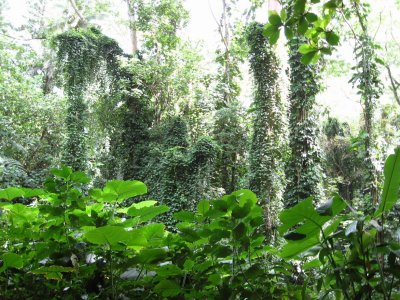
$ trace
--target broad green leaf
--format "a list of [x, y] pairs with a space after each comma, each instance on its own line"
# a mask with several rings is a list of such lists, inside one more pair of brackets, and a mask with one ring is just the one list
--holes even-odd
[[387, 159], [385, 163], [384, 170], [384, 175], [385, 179], [384, 181], [384, 185], [378, 209], [375, 213], [375, 217], [379, 216], [383, 213], [391, 210], [398, 200], [399, 196], [400, 178], [400, 147], [395, 150], [395, 153], [390, 155]]
[[310, 52], [315, 52], [317, 49], [308, 44], [303, 44], [299, 47], [298, 51], [302, 54], [306, 54]]
[[284, 9], [283, 8], [280, 12], [280, 15], [282, 22], [285, 22], [287, 18], [287, 11]]
[[51, 173], [57, 177], [63, 178], [65, 181], [68, 180], [69, 180], [71, 174], [73, 173], [72, 168], [66, 166], [62, 166], [61, 169], [53, 169], [52, 168]]
[[[122, 242], [128, 246], [135, 249], [135, 250], [139, 250], [143, 248], [143, 247], [147, 245], [147, 240], [143, 231], [147, 231], [142, 229], [144, 228], [138, 228], [140, 229], [135, 229], [128, 231], [127, 232], [127, 237], [125, 241], [120, 241]], [[152, 234], [154, 234], [153, 238], [155, 238], [157, 233], [157, 231], [154, 227], [152, 233], [150, 228], [148, 234], [151, 237]], [[160, 227], [157, 225], [163, 225], [161, 224], [156, 224], [157, 226], [155, 227]]]
[[116, 180], [108, 181], [103, 191], [103, 192], [107, 194], [112, 194], [116, 196], [116, 201], [121, 202], [127, 199], [147, 193], [147, 189], [146, 185], [142, 182], [133, 180], [131, 181]]
[[94, 244], [103, 245], [115, 245], [121, 242], [126, 242], [130, 239], [129, 234], [124, 228], [116, 226], [103, 226], [105, 227], [100, 227], [90, 231], [83, 236], [90, 242]]
[[250, 213], [251, 207], [252, 205], [251, 200], [247, 200], [249, 201], [243, 206], [235, 206], [232, 211], [232, 217], [236, 219], [244, 218], [245, 217]]
[[154, 200], [145, 200], [147, 201], [143, 201], [136, 203], [132, 204], [131, 207], [136, 207], [134, 208], [140, 209], [146, 207], [151, 207], [153, 206], [158, 202]]
[[210, 202], [207, 200], [202, 200], [198, 203], [197, 208], [199, 214], [204, 216], [205, 213], [209, 210], [210, 206]]
[[13, 222], [20, 223], [30, 223], [34, 220], [36, 220], [39, 211], [38, 208], [34, 207], [27, 207], [27, 206], [20, 203], [16, 203], [9, 207], [10, 213], [11, 211], [11, 216], [13, 220]]
[[1, 272], [9, 268], [13, 268], [20, 269], [23, 267], [23, 261], [21, 256], [17, 254], [10, 252], [3, 254], [2, 258], [3, 262], [3, 266], [0, 268], [0, 272]]
[[308, 22], [312, 23], [318, 20], [318, 16], [316, 14], [309, 12], [305, 14], [305, 16]]
[[233, 229], [232, 234], [234, 238], [234, 239], [238, 240], [242, 238], [246, 233], [246, 227], [244, 223], [242, 222], [241, 222]]
[[137, 207], [132, 206], [128, 209], [127, 214], [134, 217], [140, 217], [141, 222], [146, 222], [152, 219], [158, 215], [166, 212], [170, 210], [169, 209], [168, 206], [164, 205], [159, 205], [161, 206], [147, 207], [143, 207], [139, 209], [135, 208]]
[[98, 201], [99, 202], [106, 202], [111, 203], [115, 201], [117, 198], [119, 196], [114, 193], [107, 192], [103, 192], [101, 189], [95, 188], [96, 189], [91, 189], [89, 192], [89, 194], [93, 199]]
[[301, 57], [301, 63], [305, 64], [309, 64], [313, 63], [314, 60], [315, 62], [315, 58], [319, 56], [316, 55], [318, 55], [318, 51], [312, 51], [310, 52], [309, 52], [305, 54]]
[[294, 12], [296, 15], [300, 15], [304, 13], [305, 10], [306, 0], [295, 0], [294, 5]]
[[278, 40], [280, 35], [280, 31], [278, 27], [277, 29], [271, 36], [270, 34], [269, 41], [271, 45], [277, 44], [276, 43]]
[[285, 25], [284, 31], [285, 35], [288, 40], [291, 40], [292, 39], [294, 35], [293, 31], [290, 27], [286, 26]]
[[271, 11], [269, 14], [268, 21], [271, 23], [269, 24], [276, 25], [281, 25], [282, 23], [280, 15], [275, 11]]
[[76, 182], [84, 184], [89, 183], [91, 181], [90, 177], [89, 177], [83, 172], [79, 171], [77, 172], [73, 172], [70, 176], [70, 180]]
[[166, 255], [166, 251], [162, 249], [158, 248], [154, 248], [152, 249], [144, 249], [135, 257], [134, 261], [139, 263], [142, 264], [150, 264], [165, 260]]
[[[286, 245], [282, 248], [281, 257], [286, 258], [291, 257], [303, 252], [313, 246], [317, 245], [319, 242], [319, 236], [324, 224], [340, 213], [346, 206], [346, 203], [338, 196], [334, 196], [332, 200], [322, 206], [319, 210], [321, 214], [316, 211], [312, 203], [312, 198], [310, 197], [294, 206], [282, 212], [279, 217], [282, 223], [278, 230], [282, 234], [292, 229], [292, 231], [286, 236], [289, 240]], [[328, 235], [328, 231], [335, 230], [339, 224], [339, 222], [335, 222], [325, 230]]]
[[303, 18], [300, 18], [300, 20], [298, 24], [297, 30], [300, 35], [304, 35], [308, 29], [309, 25], [309, 24], [305, 17], [301, 17]]
[[42, 267], [32, 271], [33, 274], [39, 274], [46, 275], [44, 276], [48, 279], [62, 280], [63, 276], [62, 273], [66, 273], [73, 272], [76, 270], [74, 268], [59, 266], [50, 266], [46, 267]]
[[155, 291], [160, 294], [164, 297], [173, 297], [178, 295], [179, 293], [180, 295], [181, 290], [180, 286], [174, 281], [168, 280], [161, 280], [155, 287]]
[[264, 27], [263, 34], [266, 38], [267, 37], [271, 45], [275, 44], [279, 38], [280, 32], [280, 31], [279, 27], [271, 24], [266, 24]]
[[251, 205], [254, 205], [258, 202], [257, 197], [251, 190], [245, 189], [244, 189], [233, 192], [231, 195], [238, 198], [239, 200], [239, 205], [242, 206], [246, 205], [250, 200]]
[[182, 274], [182, 270], [180, 268], [173, 264], [168, 264], [166, 265], [165, 265], [158, 267], [156, 271], [159, 276], [167, 276], [165, 277], [172, 276], [180, 275]]
[[0, 191], [0, 199], [11, 200], [12, 200], [15, 198], [24, 197], [25, 195], [25, 193], [23, 189], [16, 188], [12, 187], [1, 190]]
[[179, 227], [180, 235], [185, 241], [192, 243], [200, 239], [201, 238], [199, 234], [193, 229], [188, 227]]
[[326, 31], [328, 32], [325, 32], [326, 39], [329, 44], [333, 46], [335, 46], [339, 44], [339, 37], [335, 32], [331, 31]]
[[304, 264], [302, 269], [307, 270], [311, 268], [315, 268], [321, 266], [321, 263], [319, 259], [315, 259], [313, 260], [308, 262]]
[[33, 188], [34, 189], [28, 188], [20, 188], [24, 193], [24, 198], [30, 198], [45, 195], [46, 193], [43, 189]]
[[182, 222], [193, 222], [195, 220], [195, 216], [193, 212], [183, 211], [172, 214], [174, 218], [175, 219]]
[[191, 271], [195, 264], [195, 262], [194, 261], [190, 259], [186, 259], [184, 264], [183, 266], [185, 271], [189, 272]]
[[154, 223], [142, 227], [139, 229], [138, 230], [148, 241], [152, 240], [161, 239], [164, 237], [165, 233], [165, 225], [161, 223]]
[[298, 241], [290, 242], [284, 245], [282, 249], [279, 253], [279, 256], [285, 259], [290, 258], [299, 254], [305, 251], [318, 244], [319, 244], [319, 240], [318, 236], [313, 236], [313, 237]]

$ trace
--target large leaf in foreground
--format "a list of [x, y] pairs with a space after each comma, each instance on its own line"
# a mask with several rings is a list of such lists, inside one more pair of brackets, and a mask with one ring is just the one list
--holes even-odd
[[117, 202], [121, 202], [129, 198], [135, 197], [147, 193], [147, 189], [146, 185], [142, 182], [133, 180], [129, 181], [117, 180], [112, 180], [107, 183], [104, 189], [104, 193], [114, 195]]
[[282, 249], [280, 256], [286, 258], [291, 257], [303, 252], [313, 246], [319, 243], [320, 234], [323, 228], [324, 224], [331, 220], [337, 215], [346, 207], [346, 203], [339, 196], [335, 196], [316, 210], [313, 205], [311, 197], [299, 203], [293, 207], [283, 211], [279, 217], [282, 224], [278, 229], [281, 234], [286, 233], [285, 237], [288, 241]]
[[107, 244], [110, 245], [114, 245], [127, 239], [127, 233], [125, 229], [121, 227], [115, 226], [103, 226], [105, 227], [100, 227], [90, 231], [85, 234], [85, 238], [90, 242], [94, 244], [103, 245]]
[[378, 208], [374, 216], [378, 216], [385, 212], [390, 211], [397, 201], [398, 200], [400, 183], [400, 147], [395, 150], [395, 153], [390, 155], [385, 162], [384, 173], [385, 180], [380, 203]]

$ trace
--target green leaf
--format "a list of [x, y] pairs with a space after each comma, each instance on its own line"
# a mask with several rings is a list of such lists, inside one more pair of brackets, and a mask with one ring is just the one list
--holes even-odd
[[384, 170], [384, 184], [380, 202], [377, 210], [375, 213], [375, 217], [379, 216], [383, 213], [391, 210], [398, 200], [399, 191], [400, 183], [400, 147], [395, 150], [395, 153], [390, 155], [387, 159], [385, 163]]
[[70, 180], [76, 182], [84, 184], [89, 183], [91, 181], [90, 177], [89, 177], [83, 172], [79, 171], [77, 172], [73, 172], [70, 176]]
[[331, 0], [329, 1], [323, 5], [324, 8], [331, 9], [336, 9], [337, 7], [337, 0]]
[[267, 24], [264, 26], [263, 35], [268, 38], [271, 45], [275, 44], [279, 38], [280, 32], [279, 27], [271, 24]]
[[132, 204], [131, 207], [136, 207], [134, 208], [140, 209], [146, 207], [151, 207], [155, 205], [156, 203], [157, 205], [157, 201], [153, 200], [145, 200], [147, 201], [143, 201], [136, 203]]
[[280, 34], [280, 30], [278, 28], [271, 36], [270, 34], [269, 41], [271, 45], [272, 45], [276, 44], [279, 38]]
[[166, 258], [166, 251], [162, 249], [158, 248], [155, 248], [151, 249], [142, 249], [138, 256], [135, 257], [135, 261], [136, 261], [141, 264], [150, 264], [162, 261]]
[[9, 268], [13, 268], [20, 269], [23, 267], [23, 261], [21, 256], [17, 254], [10, 252], [3, 254], [2, 258], [3, 262], [3, 266], [0, 268], [0, 272], [1, 272]]
[[165, 234], [165, 225], [161, 223], [154, 223], [142, 227], [139, 229], [138, 229], [143, 236], [148, 240], [159, 240], [163, 238]]
[[285, 25], [284, 31], [285, 35], [288, 40], [291, 40], [292, 39], [294, 35], [293, 31], [290, 27], [286, 26]]
[[49, 279], [61, 280], [63, 278], [62, 273], [66, 273], [73, 272], [76, 270], [74, 268], [59, 266], [49, 266], [47, 267], [41, 267], [37, 269], [32, 271], [33, 274], [41, 274], [45, 275], [46, 278]]
[[186, 259], [184, 264], [183, 266], [185, 271], [189, 272], [191, 271], [195, 264], [195, 262], [194, 261], [190, 259]]
[[20, 203], [16, 203], [9, 207], [10, 213], [11, 211], [11, 216], [14, 222], [19, 223], [30, 223], [37, 218], [38, 212], [39, 212], [38, 208], [34, 207], [27, 207], [27, 206]]
[[164, 277], [171, 276], [181, 275], [182, 271], [180, 268], [173, 264], [168, 264], [166, 265], [165, 265], [158, 267], [156, 271], [159, 276], [166, 276]]
[[256, 204], [258, 200], [257, 201], [257, 197], [251, 190], [245, 189], [241, 189], [230, 194], [238, 199], [239, 199], [239, 205], [242, 206], [246, 205], [249, 201], [251, 204], [251, 206]]
[[11, 187], [1, 190], [0, 191], [0, 199], [3, 199], [11, 201], [12, 200], [15, 198], [24, 197], [25, 193], [22, 189]]
[[106, 226], [100, 227], [95, 229], [88, 232], [84, 235], [85, 239], [94, 244], [101, 245], [115, 245], [121, 242], [125, 242], [129, 240], [129, 234], [124, 228], [116, 226]]
[[179, 293], [180, 295], [181, 290], [180, 286], [175, 282], [170, 280], [161, 280], [155, 287], [155, 291], [160, 294], [164, 297], [173, 297], [178, 295]]
[[115, 180], [107, 182], [107, 183], [104, 189], [104, 193], [111, 194], [115, 195], [116, 197], [117, 202], [121, 202], [129, 198], [145, 194], [147, 193], [147, 189], [146, 185], [142, 182], [133, 180], [131, 181]]
[[339, 43], [339, 39], [340, 39], [338, 35], [334, 32], [332, 31], [329, 31], [325, 32], [326, 39], [329, 44], [333, 46], [337, 46]]
[[193, 222], [195, 220], [195, 216], [193, 212], [183, 211], [172, 214], [174, 218], [175, 219], [182, 222]]
[[305, 17], [301, 17], [303, 18], [300, 18], [298, 25], [297, 30], [300, 35], [304, 35], [308, 29], [309, 25], [309, 24]]
[[61, 169], [52, 169], [51, 172], [53, 175], [57, 177], [62, 178], [66, 181], [69, 180], [70, 176], [73, 173], [72, 168], [66, 166], [62, 166]]
[[306, 0], [295, 0], [294, 8], [294, 12], [296, 15], [300, 15], [304, 13], [305, 10]]
[[320, 206], [318, 207], [316, 211], [322, 216], [330, 216], [337, 215], [339, 211], [343, 210], [343, 209], [346, 205], [344, 201], [339, 197], [341, 196], [335, 196]]
[[279, 256], [285, 259], [291, 258], [305, 251], [318, 244], [319, 244], [319, 240], [317, 236], [313, 236], [312, 238], [308, 238], [303, 240], [292, 242], [290, 242], [284, 245], [284, 246], [279, 253]]
[[204, 216], [207, 211], [209, 211], [210, 206], [210, 202], [207, 200], [202, 200], [198, 203], [197, 208], [199, 214]]
[[287, 18], [287, 11], [284, 9], [283, 8], [280, 12], [280, 15], [282, 22], [285, 22]]
[[140, 221], [142, 222], [146, 222], [152, 219], [158, 215], [169, 211], [169, 207], [165, 205], [159, 205], [161, 206], [147, 207], [143, 207], [139, 209], [135, 208], [137, 207], [132, 206], [128, 209], [127, 214], [130, 216], [136, 217], [140, 217]]
[[[317, 212], [313, 206], [311, 197], [284, 211], [280, 214], [279, 218], [282, 224], [278, 229], [281, 234], [283, 234], [289, 230], [292, 230], [288, 237], [293, 239], [287, 242], [282, 249], [280, 256], [284, 258], [289, 258], [305, 251], [319, 243], [319, 236], [324, 224], [340, 213], [346, 206], [346, 204], [340, 196], [335, 196], [329, 204], [323, 206], [322, 212], [329, 211], [329, 215], [322, 215]], [[334, 222], [332, 227], [328, 230], [333, 230], [338, 227], [339, 222]]]
[[239, 240], [245, 235], [246, 231], [246, 227], [244, 223], [242, 222], [241, 222], [233, 229], [232, 234], [234, 238], [234, 239]]
[[24, 193], [24, 198], [30, 198], [44, 195], [46, 192], [44, 190], [40, 189], [20, 188]]
[[307, 53], [302, 56], [300, 61], [302, 62], [300, 63], [306, 64], [304, 65], [310, 64], [314, 61], [316, 56], [317, 56], [318, 51], [312, 51]]
[[185, 241], [192, 243], [200, 239], [201, 238], [199, 234], [193, 229], [188, 227], [179, 227], [180, 235]]
[[302, 54], [306, 54], [308, 53], [317, 51], [317, 49], [308, 44], [303, 44], [299, 47], [298, 51]]
[[275, 11], [270, 11], [268, 21], [269, 19], [270, 24], [277, 26], [281, 25], [282, 23], [280, 15]]
[[318, 16], [316, 14], [309, 12], [305, 14], [305, 16], [308, 22], [311, 23], [312, 23], [318, 20]]
[[[248, 202], [247, 204], [242, 207], [240, 206], [235, 206], [232, 211], [232, 217], [236, 219], [240, 219], [245, 217], [250, 213], [251, 207], [252, 206], [251, 202]], [[249, 199], [248, 201], [250, 201]]]

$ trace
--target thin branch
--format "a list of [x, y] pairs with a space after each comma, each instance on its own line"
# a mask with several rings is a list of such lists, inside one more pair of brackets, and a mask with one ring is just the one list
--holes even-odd
[[400, 105], [400, 96], [398, 92], [398, 90], [400, 86], [398, 82], [394, 79], [391, 69], [389, 65], [385, 64], [385, 66], [388, 72], [388, 74], [390, 81], [391, 85], [390, 89], [391, 89], [395, 98], [396, 102]]
[[86, 19], [85, 18], [79, 10], [75, 2], [75, 0], [68, 0], [68, 1], [71, 5], [77, 15], [81, 21], [85, 24], [87, 23]]

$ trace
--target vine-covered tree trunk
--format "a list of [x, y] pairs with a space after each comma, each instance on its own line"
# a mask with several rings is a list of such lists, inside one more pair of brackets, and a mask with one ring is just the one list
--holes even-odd
[[378, 202], [377, 171], [374, 162], [376, 159], [373, 154], [375, 146], [374, 119], [374, 115], [377, 101], [382, 93], [381, 82], [379, 78], [379, 71], [377, 67], [376, 60], [375, 45], [368, 33], [367, 22], [367, 12], [365, 7], [360, 3], [353, 2], [353, 6], [354, 12], [358, 19], [359, 24], [361, 28], [361, 32], [356, 38], [355, 56], [357, 63], [355, 69], [356, 71], [352, 78], [352, 83], [357, 83], [357, 87], [361, 96], [361, 100], [363, 112], [363, 122], [365, 154], [365, 170], [367, 172], [363, 189], [363, 195], [370, 195], [373, 204], [377, 206]]
[[250, 187], [258, 196], [264, 205], [265, 210], [267, 233], [271, 234], [276, 226], [276, 220], [278, 212], [282, 206], [282, 199], [284, 187], [284, 175], [283, 160], [285, 149], [285, 106], [281, 96], [280, 83], [280, 76], [281, 70], [280, 62], [273, 49], [267, 40], [263, 35], [263, 25], [255, 24], [251, 26], [248, 38], [250, 49], [250, 66], [253, 74], [255, 87], [253, 105], [255, 112], [253, 124], [253, 135], [251, 143], [250, 156], [250, 168], [249, 183]]
[[306, 65], [300, 62], [301, 56], [297, 49], [305, 42], [298, 38], [294, 38], [289, 43], [290, 50], [289, 57], [289, 63], [291, 72], [290, 81], [290, 88], [289, 103], [290, 107], [289, 116], [289, 143], [291, 154], [286, 170], [287, 184], [285, 194], [285, 206], [290, 207], [312, 195], [317, 202], [322, 197], [322, 172], [320, 164], [320, 149], [318, 143], [318, 134], [317, 125], [318, 117], [315, 110], [315, 100], [316, 96], [319, 91], [318, 74], [318, 67], [314, 65]]
[[87, 106], [83, 95], [84, 87], [74, 82], [75, 78], [70, 78], [67, 88], [68, 107], [67, 109], [66, 124], [67, 134], [64, 152], [63, 153], [62, 162], [76, 170], [86, 170], [87, 164], [87, 147], [86, 143], [87, 137], [85, 130], [87, 119]]

